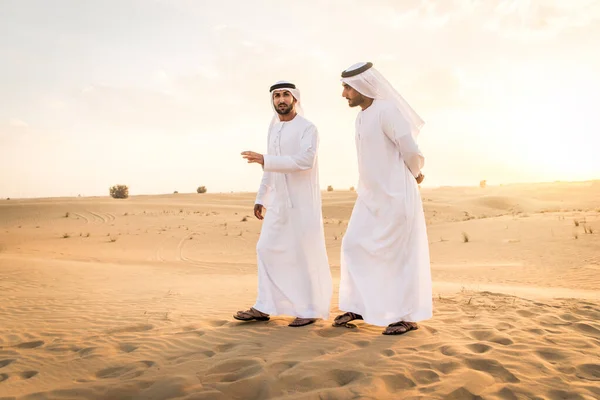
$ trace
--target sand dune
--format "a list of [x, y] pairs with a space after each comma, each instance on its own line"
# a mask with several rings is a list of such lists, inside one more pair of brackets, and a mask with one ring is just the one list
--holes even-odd
[[[0, 399], [490, 399], [600, 399], [600, 187], [594, 182], [471, 188], [422, 189], [429, 234], [434, 284], [434, 318], [423, 322], [419, 330], [397, 338], [381, 335], [381, 328], [358, 323], [356, 329], [331, 328], [331, 320], [298, 329], [286, 327], [291, 318], [275, 317], [267, 322], [241, 323], [230, 318], [235, 311], [252, 305], [256, 292], [255, 246], [261, 223], [251, 216], [254, 194], [186, 194], [132, 197], [121, 201], [106, 197], [12, 200], [0, 201]], [[325, 192], [323, 207], [328, 250], [336, 287], [339, 277], [339, 249], [356, 194], [348, 192]], [[338, 311], [336, 289], [332, 306], [332, 319]]]

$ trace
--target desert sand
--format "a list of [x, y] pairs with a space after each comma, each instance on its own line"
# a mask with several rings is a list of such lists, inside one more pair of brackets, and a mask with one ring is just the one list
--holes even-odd
[[401, 336], [382, 336], [382, 328], [358, 322], [356, 329], [334, 328], [330, 324], [338, 312], [339, 248], [356, 195], [349, 191], [322, 192], [328, 253], [335, 283], [330, 319], [300, 328], [287, 327], [293, 317], [274, 317], [268, 322], [243, 323], [232, 319], [232, 314], [253, 304], [256, 293], [255, 246], [262, 223], [252, 216], [254, 194], [171, 194], [128, 198], [92, 197], [0, 200], [0, 399], [558, 399], [600, 399], [600, 182], [509, 185], [483, 188], [421, 188], [428, 225], [434, 294], [434, 318], [420, 323], [420, 329]]

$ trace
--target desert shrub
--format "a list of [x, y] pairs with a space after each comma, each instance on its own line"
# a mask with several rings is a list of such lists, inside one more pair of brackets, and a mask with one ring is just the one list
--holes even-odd
[[327, 191], [330, 192], [334, 190], [332, 186], [330, 184], [327, 188]]
[[351, 186], [349, 190], [352, 192], [356, 191], [355, 190], [355, 188], [353, 185], [352, 188]]
[[205, 193], [207, 192], [207, 188], [204, 186], [199, 186], [197, 189], [197, 193]]
[[128, 186], [124, 185], [113, 185], [109, 190], [111, 198], [112, 197], [116, 199], [124, 199], [128, 198], [129, 194], [128, 190]]
[[487, 184], [486, 180], [481, 180], [479, 184], [481, 188], [485, 188], [487, 185]]

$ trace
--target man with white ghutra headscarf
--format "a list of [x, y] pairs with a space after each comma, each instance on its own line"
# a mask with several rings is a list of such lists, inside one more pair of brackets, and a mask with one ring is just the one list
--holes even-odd
[[339, 296], [339, 309], [346, 312], [336, 317], [332, 325], [351, 327], [350, 321], [363, 319], [366, 323], [387, 327], [382, 334], [395, 335], [418, 329], [417, 322], [432, 317], [432, 294], [429, 250], [425, 219], [418, 185], [423, 179], [424, 158], [415, 141], [424, 123], [403, 98], [374, 67], [371, 62], [355, 64], [342, 72], [343, 97], [347, 99], [350, 107], [361, 106], [355, 122], [355, 141], [357, 150], [359, 178], [356, 201], [341, 248], [341, 274]]
[[271, 101], [274, 115], [269, 127], [267, 155], [245, 150], [242, 155], [248, 162], [262, 164], [263, 176], [255, 202], [254, 215], [260, 220], [264, 220], [257, 246], [258, 272], [258, 294], [255, 305], [246, 311], [239, 311], [233, 318], [244, 321], [266, 321], [273, 315], [291, 315], [297, 318], [288, 325], [294, 327], [311, 324], [319, 318], [325, 319], [329, 317], [331, 297], [333, 292], [332, 281], [326, 249], [321, 206], [321, 195], [319, 181], [318, 156], [319, 136], [316, 126], [304, 117], [300, 99], [300, 92], [292, 82], [280, 81], [270, 87]]

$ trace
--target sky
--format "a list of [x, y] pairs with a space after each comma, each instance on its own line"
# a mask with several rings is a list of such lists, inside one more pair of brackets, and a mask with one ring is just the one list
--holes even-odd
[[131, 195], [192, 192], [202, 184], [211, 192], [257, 191], [262, 172], [257, 164], [247, 164], [240, 154], [244, 149], [265, 153], [268, 124], [272, 115], [267, 88], [279, 79], [297, 83], [306, 117], [316, 125], [320, 135], [319, 170], [321, 187], [348, 188], [355, 185], [358, 177], [353, 125], [359, 109], [350, 107], [341, 96], [340, 72], [356, 62], [371, 61], [426, 122], [417, 141], [425, 157], [424, 186], [477, 185], [481, 179], [491, 184], [540, 181], [600, 179], [600, 51], [600, 0], [526, 0], [278, 1], [104, 0], [82, 2], [78, 0], [0, 0], [0, 197], [107, 196], [110, 185], [127, 184]]

